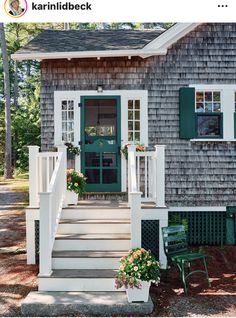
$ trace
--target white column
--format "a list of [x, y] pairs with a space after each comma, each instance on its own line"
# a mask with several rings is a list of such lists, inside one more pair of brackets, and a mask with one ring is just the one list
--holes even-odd
[[63, 198], [64, 203], [63, 205], [65, 208], [66, 204], [66, 199], [67, 183], [67, 173], [66, 175], [67, 169], [67, 147], [64, 145], [60, 145], [62, 146], [57, 146], [58, 152], [62, 152], [63, 154], [63, 164], [64, 176], [63, 181], [64, 185], [63, 194], [64, 200]]
[[40, 258], [39, 271], [39, 275], [50, 276], [52, 271], [52, 258], [51, 254], [52, 250], [51, 226], [52, 211], [51, 192], [47, 193], [40, 193], [40, 243], [39, 252]]
[[29, 152], [29, 206], [33, 208], [38, 207], [39, 207], [38, 186], [39, 179], [38, 164], [38, 159], [39, 147], [37, 146], [28, 146]]
[[167, 227], [168, 225], [168, 209], [165, 209], [165, 211], [162, 211], [161, 218], [159, 221], [159, 259], [161, 267], [161, 268], [166, 269], [167, 265], [167, 261], [166, 256], [164, 250], [163, 240], [162, 235], [162, 227]]
[[35, 221], [31, 219], [27, 219], [27, 215], [26, 218], [26, 238], [27, 256], [27, 264], [34, 264], [36, 263], [35, 256]]
[[137, 192], [133, 193], [131, 191], [130, 195], [130, 199], [131, 217], [131, 248], [140, 248], [141, 246], [141, 195], [142, 193], [141, 192]]
[[[134, 145], [129, 145], [128, 148], [128, 201], [130, 206], [130, 192], [132, 191], [131, 186], [131, 182], [132, 174], [131, 176], [131, 171], [132, 169], [134, 174], [135, 172], [135, 178], [136, 176], [136, 165], [135, 167], [136, 161], [133, 163], [131, 161], [131, 155], [129, 154], [137, 152], [136, 151], [136, 146]], [[131, 167], [131, 165], [134, 165], [134, 167]], [[135, 190], [137, 190], [136, 188]]]
[[155, 146], [156, 156], [156, 201], [156, 205], [159, 207], [165, 207], [165, 145], [157, 145]]

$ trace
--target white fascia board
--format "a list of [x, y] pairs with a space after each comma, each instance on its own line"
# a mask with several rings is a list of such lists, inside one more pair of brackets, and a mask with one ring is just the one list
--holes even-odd
[[126, 57], [139, 56], [143, 58], [144, 58], [155, 55], [164, 55], [168, 52], [164, 49], [165, 50], [146, 50], [141, 49], [137, 50], [112, 50], [108, 51], [104, 50], [105, 51], [92, 51], [64, 52], [41, 53], [26, 53], [12, 54], [11, 57], [14, 60], [22, 61], [25, 60], [37, 60], [58, 59], [70, 59], [68, 60], [75, 58], [90, 58], [113, 57], [121, 57], [128, 56]]
[[177, 23], [174, 25], [155, 39], [149, 43], [143, 48], [143, 52], [153, 50], [160, 50], [162, 49], [167, 50], [171, 45], [175, 43], [181, 38], [196, 28], [201, 23]]

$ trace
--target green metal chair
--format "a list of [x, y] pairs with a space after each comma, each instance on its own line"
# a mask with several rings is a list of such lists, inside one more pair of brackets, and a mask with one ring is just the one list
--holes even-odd
[[[164, 251], [167, 258], [167, 266], [168, 270], [171, 263], [176, 264], [180, 271], [182, 281], [184, 286], [184, 290], [186, 294], [188, 290], [186, 280], [192, 275], [196, 273], [204, 273], [208, 282], [209, 287], [211, 286], [210, 284], [207, 267], [206, 260], [207, 255], [203, 253], [199, 252], [194, 252], [188, 249], [187, 237], [184, 225], [175, 225], [177, 226], [163, 227], [162, 230], [162, 234], [164, 247]], [[203, 260], [204, 270], [198, 270], [190, 271], [191, 262], [195, 261], [198, 260]]]

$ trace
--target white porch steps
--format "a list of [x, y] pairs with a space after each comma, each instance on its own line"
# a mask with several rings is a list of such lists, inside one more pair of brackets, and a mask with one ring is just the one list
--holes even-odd
[[39, 276], [39, 291], [66, 291], [89, 292], [103, 292], [108, 291], [112, 292], [117, 291], [114, 286], [114, 280], [119, 264], [120, 258], [125, 255], [130, 247], [130, 210], [127, 208], [112, 208], [108, 206], [94, 208], [93, 206], [82, 206], [84, 207], [69, 208], [63, 209], [61, 219], [59, 224], [52, 255], [52, 267], [53, 271], [50, 277], [43, 276]]

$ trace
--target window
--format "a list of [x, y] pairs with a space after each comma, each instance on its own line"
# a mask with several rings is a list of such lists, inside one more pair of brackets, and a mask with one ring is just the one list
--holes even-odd
[[62, 141], [65, 142], [74, 142], [74, 101], [72, 100], [62, 100], [61, 102], [62, 122]]
[[221, 112], [221, 92], [219, 91], [196, 91], [196, 112], [210, 112], [208, 113], [215, 112]]
[[207, 91], [199, 90], [196, 91], [195, 100], [196, 124], [196, 137], [199, 138], [222, 138], [222, 129], [223, 123], [221, 111], [221, 91], [215, 90], [217, 91], [205, 90]]
[[134, 99], [136, 100], [128, 100], [128, 141], [139, 142], [140, 140], [140, 100]]
[[221, 116], [208, 114], [201, 114], [197, 115], [197, 137], [201, 138], [202, 137], [214, 137], [218, 136], [221, 137], [222, 133], [222, 123]]

